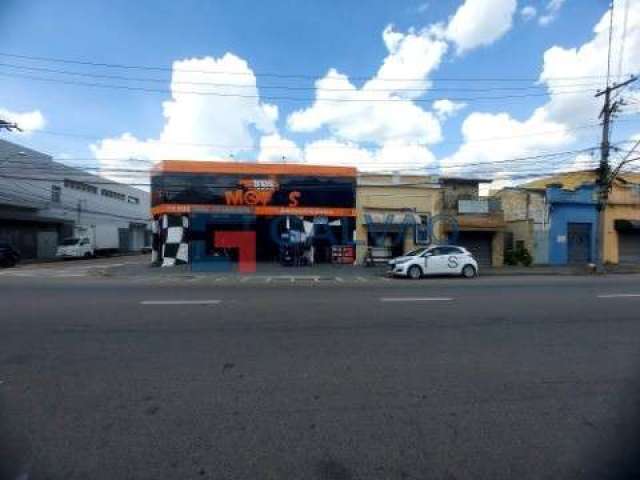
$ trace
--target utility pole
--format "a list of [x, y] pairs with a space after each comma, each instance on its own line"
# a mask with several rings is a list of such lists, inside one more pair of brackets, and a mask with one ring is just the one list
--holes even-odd
[[634, 76], [625, 81], [620, 83], [609, 85], [603, 90], [597, 93], [596, 97], [604, 96], [604, 105], [600, 115], [603, 120], [603, 127], [601, 145], [601, 157], [598, 172], [597, 188], [598, 192], [598, 201], [597, 205], [598, 215], [598, 229], [596, 247], [596, 272], [600, 273], [604, 273], [604, 246], [606, 234], [606, 229], [605, 214], [609, 193], [613, 180], [611, 173], [609, 161], [610, 149], [610, 140], [609, 142], [611, 120], [613, 116], [624, 103], [620, 98], [611, 102], [611, 94], [616, 91], [636, 81], [638, 77]]

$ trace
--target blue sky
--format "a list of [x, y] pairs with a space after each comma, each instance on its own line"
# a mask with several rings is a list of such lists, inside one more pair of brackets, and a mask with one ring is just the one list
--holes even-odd
[[[0, 4], [0, 28], [3, 33], [2, 53], [120, 64], [171, 67], [174, 61], [190, 58], [221, 58], [228, 53], [244, 61], [256, 75], [258, 96], [296, 96], [303, 100], [258, 100], [279, 107], [274, 125], [262, 129], [248, 125], [255, 149], [233, 152], [235, 157], [253, 159], [260, 155], [260, 137], [270, 135], [295, 143], [301, 152], [311, 142], [327, 140], [374, 152], [385, 147], [387, 140], [363, 141], [364, 136], [344, 133], [346, 116], [367, 129], [365, 112], [332, 113], [323, 121], [312, 118], [320, 113], [312, 110], [305, 116], [316, 128], [291, 128], [291, 113], [313, 107], [315, 82], [332, 69], [346, 76], [355, 87], [361, 88], [365, 78], [371, 79], [391, 52], [383, 40], [383, 31], [390, 26], [400, 35], [408, 36], [439, 24], [444, 30], [465, 1], [337, 1], [256, 1], [242, 0], [128, 1], [124, 0], [94, 1], [69, 0], [65, 2], [4, 0]], [[116, 139], [128, 132], [138, 143], [159, 138], [166, 125], [162, 102], [170, 99], [171, 71], [139, 71], [56, 63], [0, 56], [2, 85], [0, 92], [0, 109], [13, 114], [40, 111], [45, 123], [32, 133], [12, 139], [57, 156], [90, 158], [107, 154], [90, 148], [102, 139]], [[544, 53], [556, 45], [568, 52], [594, 40], [594, 28], [607, 11], [607, 0], [466, 0], [485, 11], [507, 8], [510, 26], [498, 38], [457, 53], [461, 41], [441, 32], [429, 37], [431, 42], [442, 41], [447, 50], [424, 77], [435, 89], [452, 88], [448, 91], [425, 89], [420, 98], [407, 100], [431, 115], [435, 113], [427, 99], [504, 95], [505, 90], [479, 94], [470, 89], [505, 86], [501, 82], [468, 81], [472, 78], [504, 78], [537, 79], [543, 70], [564, 73], [562, 65], [545, 64]], [[572, 123], [563, 112], [532, 120], [535, 109], [549, 104], [550, 96], [471, 101], [456, 114], [439, 121], [440, 139], [428, 142], [428, 162], [486, 160], [486, 155], [460, 151], [466, 141], [460, 130], [471, 114], [486, 114], [492, 117], [476, 117], [477, 123], [507, 122], [483, 133], [485, 138], [519, 135], [538, 126], [540, 131], [586, 124], [583, 118]], [[144, 86], [168, 91], [161, 93], [140, 92], [73, 85], [7, 76], [3, 74]], [[24, 70], [15, 65], [86, 73], [152, 78], [162, 82], [139, 82], [106, 80]], [[540, 151], [563, 150], [596, 143], [597, 129], [579, 137], [540, 144]], [[227, 111], [209, 112], [202, 118], [213, 121], [212, 129], [234, 114], [233, 105], [225, 104]], [[640, 130], [638, 123], [626, 122], [615, 130], [621, 139]], [[530, 142], [521, 148], [511, 148], [500, 154], [536, 153]], [[552, 3], [557, 3], [551, 22], [541, 26], [541, 17], [550, 12]], [[190, 144], [190, 133], [175, 132], [169, 136]], [[269, 78], [262, 74], [303, 75], [311, 78]], [[536, 10], [536, 16], [525, 20], [522, 10], [527, 6]], [[145, 156], [145, 147], [133, 148], [130, 156]], [[509, 83], [513, 87], [533, 86], [532, 80]], [[310, 90], [269, 90], [276, 85]], [[109, 149], [125, 157], [127, 146]], [[325, 156], [335, 156], [340, 149], [325, 148]], [[640, 8], [636, 0], [629, 0], [632, 14]], [[201, 143], [207, 132], [193, 136], [193, 143]], [[203, 151], [201, 155], [224, 156], [221, 151]], [[627, 56], [631, 57], [633, 41], [627, 38]], [[589, 78], [589, 87], [595, 92], [598, 79]], [[624, 72], [638, 67], [629, 60]], [[587, 70], [576, 74], [586, 78], [594, 72]], [[383, 122], [376, 131], [393, 128]], [[572, 62], [589, 63], [576, 55]], [[549, 105], [549, 111], [569, 108]], [[53, 135], [63, 132], [84, 137]], [[504, 111], [509, 119], [494, 116]], [[407, 142], [420, 141], [409, 134]], [[474, 38], [491, 33], [478, 31]], [[239, 123], [253, 121], [244, 116]], [[546, 93], [545, 88], [531, 91]], [[599, 59], [604, 69], [605, 57]]]

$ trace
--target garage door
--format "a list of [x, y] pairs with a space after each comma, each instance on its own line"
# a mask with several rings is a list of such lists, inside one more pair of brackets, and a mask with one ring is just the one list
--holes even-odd
[[456, 244], [465, 248], [471, 252], [476, 259], [479, 265], [484, 266], [491, 266], [492, 263], [491, 258], [493, 233], [489, 232], [460, 232]]
[[640, 263], [640, 232], [634, 231], [619, 231], [618, 234], [619, 259], [620, 263]]

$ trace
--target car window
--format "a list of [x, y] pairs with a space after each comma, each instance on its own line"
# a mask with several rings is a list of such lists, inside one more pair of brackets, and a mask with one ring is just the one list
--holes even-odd
[[79, 240], [78, 238], [66, 238], [68, 239], [64, 239], [60, 244], [63, 246], [72, 246], [77, 244]]
[[424, 248], [418, 248], [418, 249], [411, 251], [405, 254], [405, 256], [418, 256], [424, 253], [428, 249]]
[[438, 256], [443, 255], [442, 250], [444, 249], [441, 247], [437, 247], [439, 248], [433, 248], [427, 252], [433, 256]]
[[442, 247], [441, 250], [442, 250], [441, 255], [457, 255], [465, 253], [459, 248], [455, 247]]

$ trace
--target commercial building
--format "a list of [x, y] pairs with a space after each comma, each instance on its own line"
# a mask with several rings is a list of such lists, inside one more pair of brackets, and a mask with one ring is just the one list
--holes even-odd
[[74, 226], [102, 225], [109, 224], [119, 231], [119, 249], [123, 251], [139, 251], [150, 241], [149, 222], [149, 194], [139, 189], [117, 183], [55, 161], [50, 156], [4, 140], [0, 140], [0, 241], [7, 241], [20, 251], [23, 257], [29, 259], [35, 258], [44, 259], [54, 257], [60, 240], [72, 234]]
[[437, 177], [410, 175], [401, 175], [361, 174], [358, 179], [357, 190], [357, 202], [358, 214], [356, 222], [357, 258], [358, 263], [364, 263], [367, 254], [372, 255], [375, 261], [383, 261], [392, 257], [401, 255], [419, 246], [429, 245], [434, 239], [430, 224], [442, 210], [442, 190]]
[[363, 262], [371, 250], [376, 258], [399, 255], [422, 245], [437, 243], [454, 243], [469, 249], [483, 266], [502, 266], [505, 222], [498, 200], [479, 196], [479, 185], [489, 180], [429, 176], [383, 175], [363, 174], [359, 177], [357, 195], [358, 213], [356, 237], [358, 241], [358, 261]]
[[156, 263], [165, 266], [190, 263], [194, 269], [214, 267], [223, 264], [239, 262], [241, 268], [250, 268], [257, 261], [290, 261], [294, 263], [323, 263], [328, 262], [353, 263], [356, 257], [353, 245], [356, 211], [356, 172], [355, 168], [305, 165], [187, 161], [162, 161], [152, 170], [152, 211], [154, 222], [153, 256]]
[[440, 181], [442, 188], [443, 199], [442, 206], [442, 216], [450, 220], [443, 223], [443, 227], [448, 234], [450, 242], [464, 247], [472, 252], [480, 265], [485, 266], [502, 267], [504, 262], [504, 239], [505, 223], [501, 205], [498, 199], [480, 196], [480, 184], [492, 182], [485, 179], [442, 177]]

